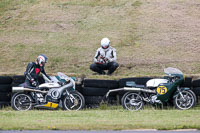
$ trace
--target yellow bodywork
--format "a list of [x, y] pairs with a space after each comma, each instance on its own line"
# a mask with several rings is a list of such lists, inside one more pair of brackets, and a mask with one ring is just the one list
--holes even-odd
[[55, 108], [59, 107], [58, 106], [58, 104], [56, 103], [49, 102], [46, 104], [42, 106], [48, 107]]

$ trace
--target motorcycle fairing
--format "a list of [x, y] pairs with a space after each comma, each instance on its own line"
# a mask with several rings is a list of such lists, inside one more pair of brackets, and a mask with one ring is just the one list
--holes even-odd
[[43, 105], [44, 107], [57, 108], [58, 106], [58, 104], [56, 103], [48, 102], [47, 104]]
[[157, 93], [157, 100], [159, 100], [163, 102], [168, 102], [168, 101], [173, 95], [177, 89], [177, 88], [184, 80], [182, 79], [184, 79], [183, 75], [179, 75], [180, 79], [179, 79], [176, 81], [172, 83], [172, 82], [162, 84], [161, 83], [159, 87], [162, 86], [166, 87], [167, 88], [167, 92], [163, 94], [161, 94]]

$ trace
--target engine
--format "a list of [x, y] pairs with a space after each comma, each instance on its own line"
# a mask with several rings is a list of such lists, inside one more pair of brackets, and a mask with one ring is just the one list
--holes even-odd
[[58, 102], [60, 97], [61, 97], [61, 93], [60, 93], [59, 89], [50, 89], [48, 92], [47, 96], [46, 97], [46, 101], [53, 102], [57, 103]]

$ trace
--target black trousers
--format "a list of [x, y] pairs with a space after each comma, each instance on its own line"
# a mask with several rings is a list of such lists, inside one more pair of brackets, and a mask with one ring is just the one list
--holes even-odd
[[110, 63], [98, 64], [94, 63], [90, 65], [90, 68], [91, 70], [100, 74], [105, 74], [104, 70], [108, 70], [108, 73], [107, 74], [109, 75], [113, 73], [119, 66], [120, 65], [116, 62], [108, 62]]
[[[40, 89], [38, 88], [37, 87], [32, 85], [30, 81], [27, 79], [26, 78], [24, 83], [19, 86], [27, 88], [25, 87], [29, 88], [34, 89]], [[39, 84], [38, 83], [38, 85], [39, 85]]]

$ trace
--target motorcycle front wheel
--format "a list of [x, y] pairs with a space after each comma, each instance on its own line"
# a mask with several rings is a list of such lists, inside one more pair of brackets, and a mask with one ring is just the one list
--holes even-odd
[[32, 101], [33, 101], [30, 95], [29, 94], [21, 93], [17, 93], [13, 95], [11, 101], [11, 107], [15, 110], [20, 111], [24, 111], [31, 110], [33, 106]]
[[62, 100], [63, 105], [63, 109], [66, 110], [78, 110], [82, 109], [85, 105], [85, 100], [82, 94], [77, 91], [73, 91], [72, 93], [71, 91], [69, 97], [68, 95], [64, 97], [63, 102]]
[[186, 91], [181, 91], [181, 93], [178, 93], [176, 97], [174, 98], [173, 102], [176, 108], [183, 110], [186, 110], [192, 108], [196, 103], [196, 95], [190, 90], [184, 90]]
[[124, 109], [131, 110], [138, 110], [142, 109], [144, 105], [142, 97], [138, 94], [136, 93], [131, 92], [127, 92], [127, 94], [126, 92], [122, 98], [122, 105]]

